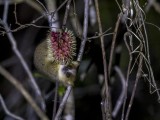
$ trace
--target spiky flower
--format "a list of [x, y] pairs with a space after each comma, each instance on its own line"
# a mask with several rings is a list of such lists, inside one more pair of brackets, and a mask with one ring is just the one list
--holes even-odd
[[53, 30], [50, 34], [47, 43], [48, 41], [48, 55], [50, 59], [51, 60], [56, 62], [60, 64], [65, 64], [65, 65], [69, 63], [73, 60], [73, 58], [76, 54], [76, 41], [72, 31], [71, 31], [67, 29], [63, 30], [65, 31], [59, 30], [55, 32]]

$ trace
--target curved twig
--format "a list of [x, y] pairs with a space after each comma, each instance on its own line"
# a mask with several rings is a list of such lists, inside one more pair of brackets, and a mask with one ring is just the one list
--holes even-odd
[[46, 116], [35, 102], [31, 96], [27, 91], [18, 80], [17, 80], [7, 71], [1, 66], [0, 67], [0, 74], [1, 74], [11, 83], [17, 88], [15, 89], [19, 89], [18, 90], [24, 97], [32, 107], [40, 118], [43, 120], [49, 120], [47, 116]]
[[112, 115], [114, 117], [116, 117], [120, 109], [122, 104], [124, 101], [125, 94], [126, 90], [125, 85], [125, 81], [126, 81], [124, 76], [121, 70], [118, 66], [115, 66], [114, 69], [118, 75], [120, 79], [122, 86], [121, 94], [120, 95], [113, 110]]
[[[28, 76], [32, 86], [32, 88], [34, 91], [36, 95], [37, 97], [38, 95], [38, 100], [39, 100], [38, 102], [40, 103], [43, 110], [45, 111], [45, 103], [40, 90], [36, 82], [35, 81], [34, 77], [33, 77], [31, 72], [27, 64], [21, 54], [17, 47], [17, 44], [13, 35], [11, 34], [13, 33], [7, 33], [8, 38], [12, 46], [12, 49], [13, 51], [19, 59], [22, 65]], [[9, 31], [10, 30], [8, 24], [7, 24], [8, 8], [9, 7], [8, 0], [6, 0], [4, 8], [3, 18], [3, 22], [1, 19], [0, 21], [1, 23], [4, 27], [6, 31]]]
[[7, 107], [0, 93], [0, 102], [2, 106], [2, 107], [7, 115], [17, 120], [24, 120], [24, 119], [10, 112]]

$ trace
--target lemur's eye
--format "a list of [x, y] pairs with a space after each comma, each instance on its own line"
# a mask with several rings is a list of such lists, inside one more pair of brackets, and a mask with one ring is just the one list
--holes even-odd
[[66, 77], [69, 78], [72, 74], [68, 71], [66, 73]]
[[69, 78], [72, 74], [69, 70], [71, 69], [71, 66], [65, 66], [62, 70], [66, 76], [67, 77]]

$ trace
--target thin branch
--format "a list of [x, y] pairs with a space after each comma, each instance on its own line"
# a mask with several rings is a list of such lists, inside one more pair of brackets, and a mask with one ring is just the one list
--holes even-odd
[[[79, 21], [76, 10], [75, 1], [73, 0], [73, 8], [71, 5], [70, 15], [71, 23], [73, 27], [73, 28], [76, 32], [77, 36], [82, 36], [82, 27], [80, 23], [80, 19]], [[73, 10], [73, 14], [72, 12]]]
[[0, 74], [4, 76], [9, 82], [13, 84], [16, 88], [24, 97], [32, 107], [40, 118], [43, 120], [49, 120], [47, 117], [37, 105], [31, 96], [27, 91], [18, 80], [17, 80], [7, 71], [1, 66], [0, 67]]
[[48, 12], [48, 11], [46, 7], [45, 7], [41, 1], [37, 0], [36, 0], [39, 4], [44, 10], [47, 14]]
[[144, 22], [147, 24], [152, 26], [156, 28], [160, 31], [160, 27], [157, 25], [153, 23], [148, 22]]
[[[51, 12], [52, 18], [56, 12], [57, 13], [64, 5], [65, 5], [68, 0], [66, 0], [53, 12]], [[50, 9], [51, 9], [51, 8], [50, 7]]]
[[[21, 54], [17, 48], [17, 45], [13, 36], [11, 33], [7, 33], [7, 35], [12, 45], [12, 49], [16, 55], [19, 59], [23, 67], [27, 73], [30, 79], [31, 84], [32, 82], [31, 86], [32, 84], [32, 89], [34, 89], [35, 93], [38, 97], [38, 99], [41, 104], [42, 109], [45, 111], [45, 103], [42, 97], [41, 91], [40, 90], [36, 82], [35, 81], [35, 80], [32, 75], [32, 74], [29, 69], [28, 66], [25, 61]], [[5, 25], [5, 29], [9, 30], [7, 29], [9, 29], [7, 25]]]
[[[23, 29], [27, 27], [34, 26], [32, 27], [45, 28], [53, 28], [54, 30], [59, 28], [59, 26], [57, 27], [53, 26], [47, 27], [49, 26], [39, 26], [34, 23], [36, 23], [43, 18], [47, 18], [49, 16], [52, 18], [52, 24], [56, 22], [54, 21], [53, 20], [55, 20], [51, 17], [53, 16], [63, 7], [68, 0], [66, 0], [56, 9], [52, 10], [53, 7], [51, 7], [51, 9], [49, 13], [45, 13], [42, 15], [38, 17], [31, 22], [27, 24], [24, 24], [14, 29], [6, 31], [7, 32], [1, 32], [0, 36], [1, 35], [3, 35], [7, 33], [8, 32], [17, 32], [19, 30]], [[46, 4], [47, 2], [50, 6], [50, 2], [48, 1], [51, 1], [52, 4], [53, 1], [52, 0], [45, 0], [47, 1]]]
[[[42, 108], [45, 112], [45, 103], [40, 90], [36, 82], [35, 81], [34, 77], [33, 77], [31, 72], [27, 64], [22, 56], [20, 52], [17, 48], [17, 44], [15, 39], [13, 35], [11, 34], [13, 33], [7, 33], [8, 38], [12, 46], [12, 49], [13, 51], [19, 59], [22, 65], [30, 80], [32, 87], [32, 88], [35, 92], [36, 96], [38, 96], [38, 99], [36, 100], [40, 100], [37, 102], [40, 102]], [[0, 18], [0, 22], [4, 27], [6, 31], [9, 31], [10, 30], [8, 26], [7, 21], [8, 12], [5, 11], [8, 11], [8, 5], [9, 5], [7, 1], [5, 3], [3, 16], [7, 16], [3, 18], [3, 22]]]
[[104, 34], [105, 33], [101, 34], [100, 36], [100, 34], [97, 36], [93, 36], [88, 38], [87, 40], [90, 40], [100, 38], [101, 36], [106, 37], [104, 36], [114, 35], [114, 33], [110, 33]]
[[106, 120], [104, 107], [104, 103], [105, 102], [101, 101], [101, 106], [102, 116], [102, 120]]
[[[100, 36], [101, 44], [102, 54], [103, 58], [103, 62], [104, 68], [103, 67], [104, 71], [104, 76], [105, 82], [106, 92], [107, 96], [106, 97], [108, 96], [108, 80], [107, 69], [106, 56], [104, 44], [104, 37], [102, 36]], [[98, 1], [96, 0], [95, 1], [96, 11], [98, 23], [99, 30], [99, 34], [100, 34], [104, 33], [102, 31], [102, 27], [100, 18], [99, 9]]]
[[24, 119], [10, 112], [7, 107], [0, 93], [0, 102], [2, 106], [2, 107], [7, 115], [17, 120], [24, 120]]
[[3, 21], [6, 22], [7, 22], [8, 12], [9, 6], [9, 2], [10, 1], [6, 0], [4, 6], [3, 17]]
[[[126, 105], [127, 95], [128, 87], [128, 83], [130, 74], [132, 59], [133, 59], [132, 54], [132, 48], [130, 48], [128, 44], [127, 39], [126, 37], [130, 35], [129, 31], [128, 33], [127, 31], [124, 35], [124, 41], [129, 53], [129, 61], [128, 65], [127, 74], [125, 85], [125, 96], [123, 104], [122, 113], [121, 120], [124, 120], [124, 114]], [[131, 41], [129, 41], [131, 44], [132, 40], [131, 37], [129, 40]]]
[[67, 20], [69, 13], [70, 8], [71, 0], [68, 0], [66, 7], [65, 14], [63, 21], [62, 29], [63, 28], [65, 28]]
[[112, 115], [114, 117], [116, 117], [119, 111], [124, 100], [126, 88], [125, 90], [125, 78], [121, 70], [118, 66], [115, 66], [114, 69], [118, 75], [120, 79], [122, 86], [121, 94], [120, 95], [113, 110]]
[[121, 21], [124, 23], [126, 23], [126, 19], [127, 20], [129, 15], [131, 11], [129, 10], [131, 10], [130, 5], [131, 1], [129, 0], [122, 0], [122, 11], [120, 12], [124, 12], [123, 13]]
[[75, 106], [74, 102], [75, 104], [74, 99], [74, 95], [73, 90], [72, 90], [69, 96], [65, 105], [63, 117], [64, 120], [74, 120], [75, 118]]
[[[55, 27], [56, 28], [59, 28], [59, 23], [54, 23], [54, 20], [57, 19], [58, 19], [58, 14], [56, 14], [66, 3], [68, 0], [65, 0], [57, 9], [56, 6], [56, 1], [54, 0], [55, 1], [51, 0], [45, 0], [46, 4], [47, 4], [47, 8], [49, 12], [48, 15], [48, 22], [50, 23], [51, 31], [56, 31]], [[55, 12], [52, 12], [53, 11]]]
[[83, 59], [82, 58], [84, 51], [85, 46], [87, 39], [88, 24], [88, 19], [89, 5], [89, 0], [84, 0], [85, 7], [84, 5], [85, 9], [84, 7], [84, 18], [83, 31], [83, 36], [80, 48], [79, 53], [77, 59], [78, 63], [79, 62]]
[[[37, 5], [36, 1], [30, 0], [23, 0], [24, 2], [37, 11], [42, 14], [43, 14], [44, 11], [43, 8], [42, 9], [43, 5], [42, 8], [40, 3], [38, 4]], [[16, 2], [15, 4], [17, 4]]]
[[58, 109], [56, 116], [54, 120], [59, 120], [60, 116], [67, 101], [69, 95], [72, 89], [72, 86], [68, 85], [70, 86], [67, 86], [67, 89], [61, 103]]
[[[140, 16], [142, 20], [143, 28], [145, 36], [146, 40], [145, 38], [146, 42], [147, 55], [147, 59], [149, 64], [149, 68], [150, 74], [153, 82], [153, 86], [154, 85], [156, 90], [158, 90], [156, 91], [158, 98], [158, 102], [160, 99], [160, 95], [159, 90], [156, 89], [158, 89], [157, 86], [156, 82], [155, 81], [153, 71], [151, 65], [150, 57], [149, 48], [148, 37], [145, 25], [145, 21], [143, 17], [142, 12], [139, 13], [141, 13]], [[139, 4], [138, 0], [137, 3]], [[157, 4], [158, 4], [158, 3], [157, 2]]]
[[[0, 35], [4, 35], [3, 36], [7, 33], [13, 32], [11, 33], [13, 33], [28, 27], [32, 27], [41, 28], [47, 28], [47, 29], [51, 27], [45, 26], [37, 25], [34, 23], [35, 24], [30, 23], [28, 24], [26, 24], [22, 25], [21, 23], [20, 27], [14, 28], [16, 29], [11, 29], [11, 27], [8, 31], [4, 30], [6, 31], [0, 31]], [[1, 21], [0, 19], [0, 23], [1, 25]], [[4, 29], [6, 28], [1, 28]], [[55, 26], [54, 28], [56, 28]]]
[[[104, 107], [105, 107], [106, 111], [105, 110], [106, 115], [105, 118], [110, 120], [111, 118], [110, 116], [111, 110], [110, 108], [111, 104], [109, 91], [108, 84], [108, 77], [109, 79], [108, 75], [107, 66], [106, 56], [104, 42], [104, 37], [102, 36], [100, 37], [101, 43], [101, 47], [103, 60], [103, 64], [104, 68], [102, 69], [104, 69], [104, 73], [105, 87], [105, 103], [106, 103]], [[99, 34], [102, 34], [103, 33], [102, 28], [100, 16], [99, 9], [98, 0], [95, 0], [95, 3], [97, 18], [99, 30]]]
[[57, 106], [57, 101], [58, 93], [59, 81], [56, 81], [56, 84], [54, 98], [54, 102], [53, 106], [54, 104], [53, 109], [52, 120], [54, 120], [56, 114]]
[[122, 14], [121, 12], [118, 16], [118, 17], [114, 31], [114, 36], [113, 36], [111, 48], [109, 60], [108, 71], [109, 77], [111, 73], [112, 64], [113, 60], [113, 56], [115, 47], [116, 37], [117, 39], [117, 34], [120, 22], [121, 19], [123, 15]]
[[[136, 76], [136, 78], [132, 93], [131, 97], [127, 110], [125, 118], [125, 120], [128, 120], [129, 115], [133, 102], [136, 90], [137, 89], [137, 85], [142, 73], [141, 71], [142, 71], [143, 57], [144, 56], [140, 55], [139, 60], [138, 70]], [[140, 51], [142, 51], [143, 47], [144, 46], [141, 46]]]
[[40, 5], [35, 2], [36, 1], [31, 0], [0, 0], [0, 4], [5, 4], [6, 1], [9, 1], [7, 2], [11, 5], [12, 4], [16, 4], [23, 3], [23, 2], [28, 4], [30, 6], [36, 10], [41, 13], [43, 12], [43, 10]]
[[[55, 23], [57, 22], [53, 22], [58, 19], [58, 15], [56, 11], [55, 13], [53, 16], [53, 14], [48, 15], [48, 20], [51, 31], [56, 31], [57, 28], [59, 28], [59, 22]], [[56, 1], [50, 0], [45, 0], [46, 5], [48, 10], [48, 13], [51, 13], [51, 11], [55, 11], [57, 10], [56, 7]], [[54, 16], [54, 19], [53, 17]]]
[[101, 34], [100, 35], [100, 32], [98, 36], [97, 36], [88, 37], [87, 41], [88, 40], [99, 38], [102, 36], [113, 35], [115, 33], [106, 33], [110, 30], [112, 29], [110, 28], [108, 29]]
[[20, 3], [25, 1], [23, 0], [0, 0], [0, 4], [5, 4], [6, 1], [10, 2], [9, 3], [9, 4]]

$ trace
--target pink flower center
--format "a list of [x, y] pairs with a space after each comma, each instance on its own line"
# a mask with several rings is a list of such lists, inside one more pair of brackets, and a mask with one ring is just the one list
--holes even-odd
[[51, 36], [50, 41], [51, 39], [51, 45], [53, 53], [54, 56], [57, 61], [62, 63], [67, 60], [72, 58], [72, 51], [73, 53], [72, 49], [72, 45], [73, 37], [70, 33], [66, 32], [51, 32]]

